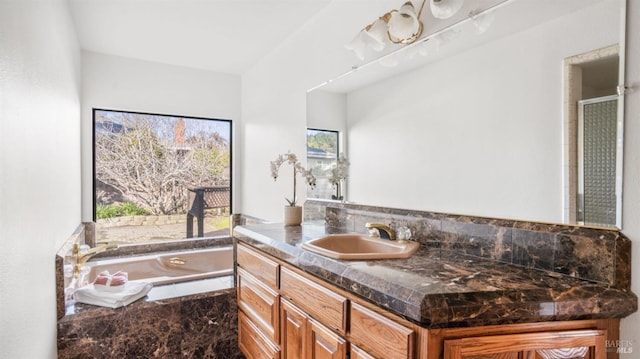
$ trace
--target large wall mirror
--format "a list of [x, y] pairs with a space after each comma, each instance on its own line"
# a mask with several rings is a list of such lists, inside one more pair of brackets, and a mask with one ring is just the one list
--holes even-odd
[[[623, 92], [625, 0], [507, 0], [478, 16], [465, 17], [449, 27], [429, 32], [429, 22], [425, 19], [425, 36], [420, 40], [308, 91], [308, 127], [341, 131], [344, 139], [343, 149], [350, 161], [349, 176], [344, 194], [346, 201], [380, 206], [543, 222], [581, 224], [592, 226], [620, 227], [621, 207]], [[463, 9], [468, 14], [479, 0], [467, 0]]]

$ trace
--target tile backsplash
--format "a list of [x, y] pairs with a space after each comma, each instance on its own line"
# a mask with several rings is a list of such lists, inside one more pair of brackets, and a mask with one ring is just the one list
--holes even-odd
[[376, 222], [409, 227], [412, 233], [412, 239], [435, 250], [450, 250], [474, 256], [538, 270], [543, 270], [608, 284], [623, 289], [630, 289], [631, 241], [619, 231], [615, 230], [575, 226], [457, 215], [420, 211], [312, 200], [305, 202], [305, 220], [324, 220], [328, 231], [343, 231], [366, 233], [365, 222]]

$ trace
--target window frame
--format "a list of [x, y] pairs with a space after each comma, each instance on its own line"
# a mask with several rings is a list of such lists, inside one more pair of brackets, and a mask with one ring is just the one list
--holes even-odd
[[[234, 180], [233, 157], [234, 148], [233, 143], [233, 121], [230, 119], [215, 118], [194, 116], [180, 115], [161, 113], [111, 109], [94, 107], [92, 110], [92, 198], [92, 221], [97, 224], [97, 200], [96, 191], [97, 187], [96, 170], [96, 113], [100, 111], [105, 112], [123, 113], [141, 115], [168, 117], [187, 119], [215, 121], [228, 123], [229, 129], [229, 192], [229, 213], [233, 214], [234, 193]], [[186, 238], [186, 234], [184, 238], [174, 238], [167, 240], [159, 240], [157, 241], [134, 243], [138, 245], [146, 245], [167, 242], [183, 241], [187, 242], [213, 238], [224, 237], [229, 235], [225, 235], [210, 237], [200, 237]], [[95, 238], [96, 242], [100, 239]], [[232, 224], [230, 221], [230, 228]]]
[[[309, 146], [308, 142], [309, 132], [312, 131], [330, 133], [334, 133], [336, 137], [336, 149], [335, 158], [332, 158], [333, 164], [337, 164], [341, 151], [341, 142], [342, 132], [338, 130], [329, 129], [312, 127], [307, 127], [306, 130], [307, 136], [306, 145], [307, 151], [306, 156], [307, 166], [311, 171], [312, 167], [309, 161]], [[327, 200], [335, 200], [331, 197], [327, 198], [321, 197], [309, 196], [309, 190], [307, 190], [307, 197], [312, 199]], [[333, 185], [331, 189], [332, 197], [334, 193]], [[315, 191], [319, 188], [316, 186]], [[313, 174], [318, 177], [316, 173]]]

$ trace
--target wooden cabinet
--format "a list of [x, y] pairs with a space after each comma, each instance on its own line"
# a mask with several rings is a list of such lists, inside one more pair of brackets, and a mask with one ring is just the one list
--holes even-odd
[[308, 327], [309, 333], [309, 345], [310, 353], [309, 358], [318, 359], [342, 359], [346, 358], [347, 352], [347, 341], [318, 322], [310, 318]]
[[298, 306], [311, 316], [315, 318], [332, 329], [344, 335], [346, 333], [347, 299], [343, 296], [337, 294], [286, 268], [281, 268], [281, 285], [280, 292], [282, 296]]
[[239, 347], [248, 359], [280, 359], [280, 348], [269, 340], [253, 323], [241, 310], [238, 314], [239, 325], [238, 326], [238, 339]]
[[604, 319], [602, 320], [585, 320], [529, 323], [458, 328], [448, 328], [427, 330], [426, 345], [429, 349], [423, 357], [427, 359], [441, 359], [445, 358], [458, 359], [581, 359], [615, 359], [619, 357], [615, 350], [606, 350], [607, 341], [614, 342], [619, 338], [619, 319]]
[[355, 303], [351, 304], [350, 318], [351, 322], [350, 331], [350, 338], [364, 348], [367, 348], [368, 352], [379, 357], [391, 359], [405, 359], [414, 357], [414, 342], [415, 332], [411, 329], [405, 327], [375, 312]]
[[600, 359], [617, 359], [619, 354], [606, 348], [606, 342], [616, 342], [619, 332], [619, 319], [529, 323], [456, 328], [426, 329], [375, 306], [350, 293], [322, 281], [244, 244], [238, 243], [237, 270], [239, 321], [239, 346], [249, 359], [262, 358], [304, 359], [310, 358], [353, 359], [394, 358], [447, 359], [563, 359], [569, 358]]
[[444, 359], [476, 359], [501, 358], [560, 359], [569, 358], [576, 359], [580, 358], [599, 359], [606, 359], [605, 343], [606, 339], [606, 330], [581, 330], [577, 331], [567, 331], [532, 333], [473, 337], [449, 340], [444, 341]]
[[279, 274], [279, 264], [272, 260], [245, 246], [237, 246], [237, 298], [239, 311], [238, 316], [238, 335], [239, 345], [246, 357], [251, 359], [266, 358], [280, 358], [280, 349], [279, 296], [277, 289]]
[[375, 357], [371, 355], [364, 350], [360, 348], [356, 345], [355, 344], [351, 344], [350, 349], [350, 359], [375, 359]]
[[260, 328], [267, 337], [275, 343], [279, 343], [279, 295], [275, 290], [267, 286], [242, 268], [238, 268], [237, 279], [237, 294], [238, 308], [242, 311], [253, 321], [256, 326]]
[[237, 248], [237, 262], [239, 266], [249, 272], [264, 283], [269, 287], [276, 289], [279, 287], [279, 264], [275, 261], [256, 251], [244, 245], [239, 245]]
[[281, 320], [282, 324], [281, 343], [283, 358], [296, 359], [304, 358], [323, 359], [342, 359], [346, 358], [347, 343], [346, 340], [320, 323], [314, 320], [301, 310], [291, 303], [286, 300], [282, 299], [281, 304]]
[[[358, 358], [414, 358], [414, 331], [399, 324], [380, 314], [368, 309], [342, 294], [343, 292], [310, 277], [244, 244], [239, 244], [237, 252], [237, 292], [239, 312], [239, 337], [242, 351], [250, 358], [279, 357], [284, 359], [329, 358], [333, 359]], [[350, 314], [352, 318], [351, 330], [348, 325]], [[349, 337], [355, 345], [350, 346]]]
[[281, 302], [281, 321], [282, 325], [281, 330], [281, 345], [283, 353], [283, 358], [288, 359], [298, 359], [307, 357], [307, 352], [305, 344], [305, 336], [307, 332], [308, 318], [306, 314], [296, 307], [283, 299]]

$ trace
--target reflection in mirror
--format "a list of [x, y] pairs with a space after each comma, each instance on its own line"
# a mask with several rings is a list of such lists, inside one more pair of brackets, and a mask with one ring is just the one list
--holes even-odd
[[622, 111], [617, 94], [620, 58], [618, 44], [573, 56], [564, 60], [565, 122], [565, 202], [568, 206], [565, 209], [565, 217], [569, 223], [598, 226], [620, 226], [621, 217], [619, 196], [620, 184], [616, 176], [620, 172], [616, 171], [618, 160], [622, 155], [622, 122], [618, 132], [618, 112]]
[[578, 140], [578, 170], [577, 215], [579, 223], [595, 225], [612, 226], [616, 224], [616, 184], [615, 169], [616, 145], [619, 139], [616, 133], [617, 101], [617, 95], [612, 95], [579, 101]]
[[[623, 21], [625, 0], [572, 0], [548, 1], [509, 0], [492, 9], [490, 24], [480, 34], [474, 21], [466, 20], [441, 32], [429, 32], [425, 22], [425, 33], [433, 35], [318, 87], [308, 93], [308, 127], [337, 129], [344, 134], [345, 151], [351, 162], [347, 201], [372, 205], [543, 222], [614, 226], [620, 223], [621, 142], [617, 140], [616, 155], [608, 158], [609, 178], [615, 178], [614, 221], [582, 221], [579, 216], [578, 173], [578, 101], [614, 94], [624, 75], [619, 64], [624, 57]], [[584, 76], [568, 73], [572, 59], [595, 52], [597, 60], [576, 67]], [[615, 135], [621, 138], [622, 123], [620, 95], [617, 100]], [[596, 77], [608, 78], [605, 90], [590, 88]], [[589, 163], [587, 167], [599, 170], [601, 165]], [[615, 54], [601, 54], [615, 48]]]
[[336, 169], [339, 151], [339, 131], [317, 129], [307, 128], [307, 166], [312, 172], [316, 179], [316, 186], [313, 188], [307, 186], [307, 197], [319, 199], [343, 199], [337, 197], [342, 197], [342, 183], [334, 181], [332, 177], [332, 170]]

